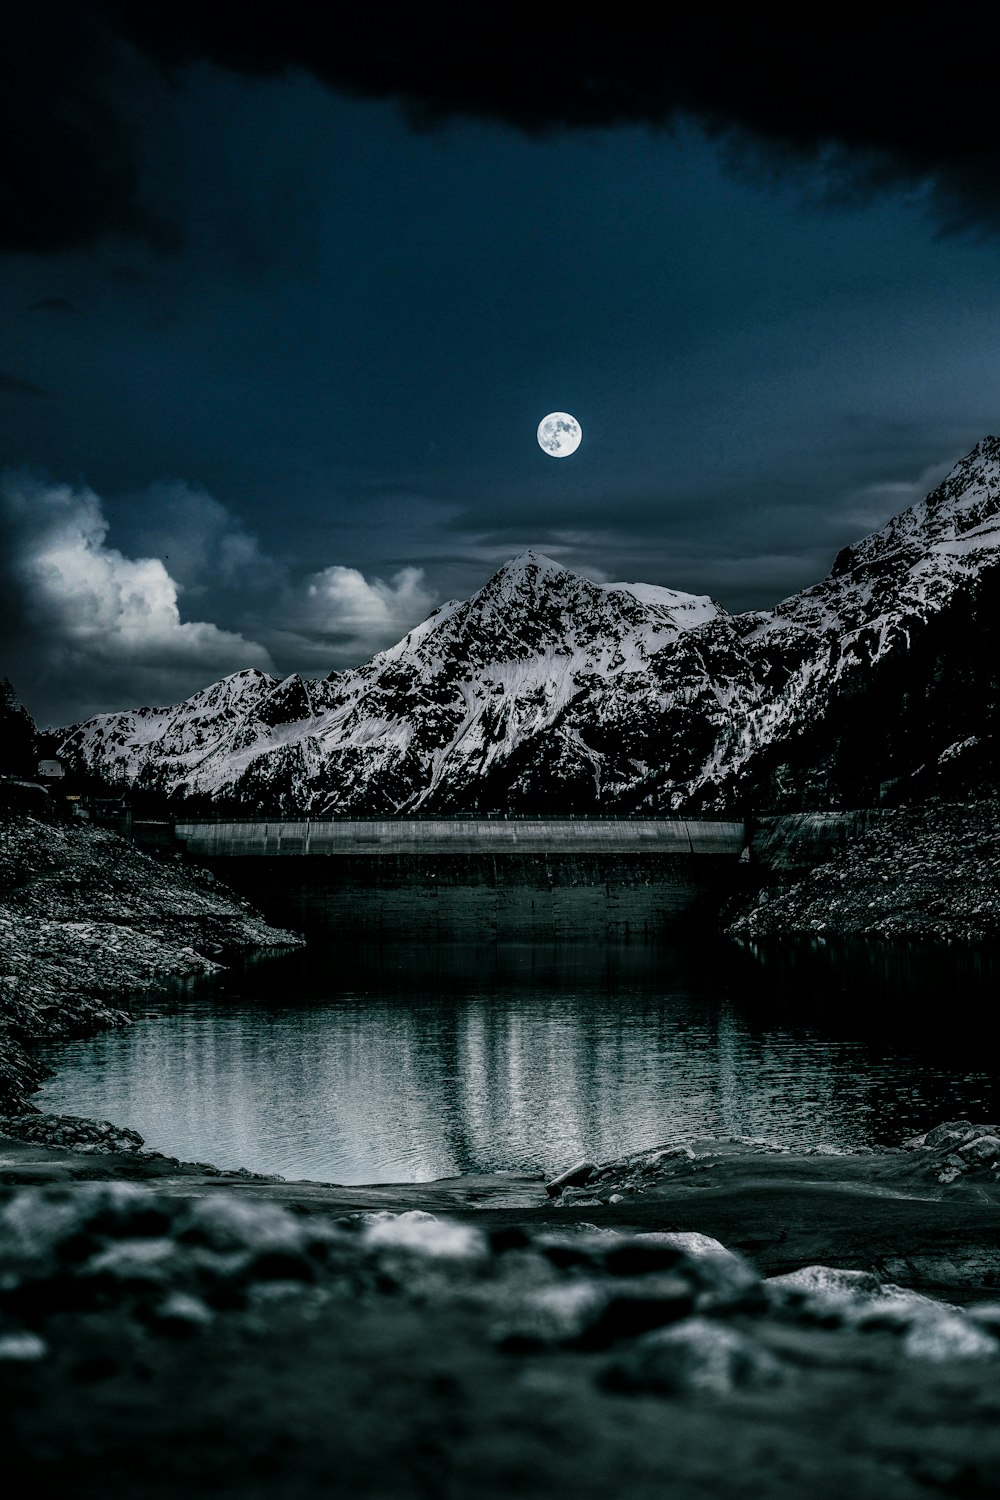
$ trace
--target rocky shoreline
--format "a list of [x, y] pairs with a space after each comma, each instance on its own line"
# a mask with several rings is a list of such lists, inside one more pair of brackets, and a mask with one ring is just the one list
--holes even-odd
[[790, 867], [780, 851], [767, 850], [767, 872], [759, 890], [729, 922], [728, 935], [741, 940], [778, 939], [818, 935], [990, 945], [1000, 937], [1000, 800], [992, 796], [959, 803], [938, 802], [895, 808], [880, 808], [859, 821], [841, 846], [808, 869]]
[[[8, 1458], [29, 1466], [41, 1495], [314, 1497], [336, 1480], [346, 1493], [383, 1496], [663, 1496], [863, 1497], [914, 1500], [929, 1493], [992, 1495], [1000, 1472], [1000, 1192], [994, 1127], [953, 1120], [899, 1151], [804, 1156], [743, 1142], [709, 1142], [569, 1169], [565, 1183], [502, 1176], [372, 1189], [246, 1180], [138, 1153], [99, 1154], [0, 1142], [0, 1408], [5, 1414]], [[945, 1182], [948, 1156], [961, 1153], [968, 1172]]]
[[[507, 1174], [365, 1188], [271, 1179], [147, 1153], [136, 1134], [104, 1122], [41, 1115], [29, 1105], [39, 1074], [31, 1043], [127, 1022], [126, 999], [177, 977], [211, 973], [231, 954], [300, 941], [269, 926], [215, 880], [174, 860], [153, 859], [112, 835], [18, 815], [0, 827], [0, 1089], [0, 1395], [9, 1461], [31, 1468], [35, 1493], [115, 1499], [206, 1495], [312, 1500], [335, 1480], [347, 1493], [397, 1497], [690, 1496], [913, 1500], [935, 1492], [984, 1496], [1000, 1490], [1000, 1132], [993, 1124], [953, 1119], [891, 1151], [794, 1152], [753, 1140], [672, 1142], [607, 1163], [572, 1162], [554, 1179]], [[786, 903], [789, 923], [811, 910], [802, 894]], [[863, 853], [867, 871], [881, 871], [882, 845]]]
[[[0, 1130], [10, 1131], [13, 1120], [38, 1115], [29, 1099], [43, 1077], [32, 1044], [52, 1038], [85, 1036], [103, 1028], [129, 1024], [129, 997], [157, 994], [168, 982], [216, 973], [226, 961], [250, 951], [303, 945], [298, 935], [269, 926], [252, 907], [206, 872], [172, 857], [156, 858], [104, 829], [22, 813], [0, 815]], [[113, 1150], [115, 1137], [106, 1133], [101, 1139]]]

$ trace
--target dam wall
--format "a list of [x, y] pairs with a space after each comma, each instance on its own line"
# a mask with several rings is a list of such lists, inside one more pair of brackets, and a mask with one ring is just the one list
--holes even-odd
[[313, 935], [370, 940], [405, 939], [470, 942], [526, 938], [554, 941], [646, 940], [710, 922], [747, 867], [739, 862], [745, 830], [739, 821], [679, 819], [554, 819], [501, 817], [466, 819], [361, 819], [177, 823], [175, 833], [190, 853], [259, 905], [271, 920]]
[[433, 854], [536, 854], [549, 855], [620, 854], [630, 858], [638, 853], [739, 856], [744, 846], [744, 822], [737, 820], [694, 818], [541, 817], [502, 815], [492, 817], [360, 818], [283, 820], [235, 819], [176, 821], [174, 834], [195, 857], [224, 857], [386, 855], [421, 857]]

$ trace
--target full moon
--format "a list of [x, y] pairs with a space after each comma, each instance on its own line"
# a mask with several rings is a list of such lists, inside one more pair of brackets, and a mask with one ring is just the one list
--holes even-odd
[[582, 436], [580, 424], [573, 416], [564, 412], [554, 412], [543, 418], [537, 429], [537, 439], [540, 446], [550, 456], [558, 458], [569, 456], [579, 447]]

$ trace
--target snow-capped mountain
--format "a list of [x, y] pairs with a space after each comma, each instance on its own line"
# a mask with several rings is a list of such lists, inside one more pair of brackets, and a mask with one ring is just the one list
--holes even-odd
[[839, 693], [882, 661], [908, 652], [916, 635], [1000, 563], [1000, 438], [987, 438], [929, 496], [838, 556], [828, 578], [767, 611], [732, 616], [710, 599], [643, 584], [596, 584], [529, 550], [506, 564], [469, 600], [445, 603], [393, 647], [356, 669], [320, 680], [274, 679], [259, 671], [237, 673], [173, 707], [100, 715], [64, 733], [59, 755], [112, 783], [125, 783], [210, 805], [312, 813], [518, 808], [576, 810], [597, 806], [723, 806], [760, 757], [822, 722]]

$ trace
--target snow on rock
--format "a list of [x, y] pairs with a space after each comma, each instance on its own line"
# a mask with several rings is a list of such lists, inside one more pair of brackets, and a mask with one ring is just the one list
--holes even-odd
[[792, 737], [820, 719], [844, 679], [909, 646], [911, 634], [1000, 559], [1000, 438], [981, 441], [933, 493], [839, 555], [828, 578], [766, 611], [732, 616], [709, 598], [638, 583], [595, 583], [530, 549], [504, 565], [468, 601], [450, 601], [369, 663], [322, 680], [275, 679], [255, 669], [234, 674], [172, 707], [100, 715], [63, 732], [59, 757], [117, 784], [134, 784], [198, 803], [288, 814], [620, 807], [721, 806], [741, 772], [763, 748]]

